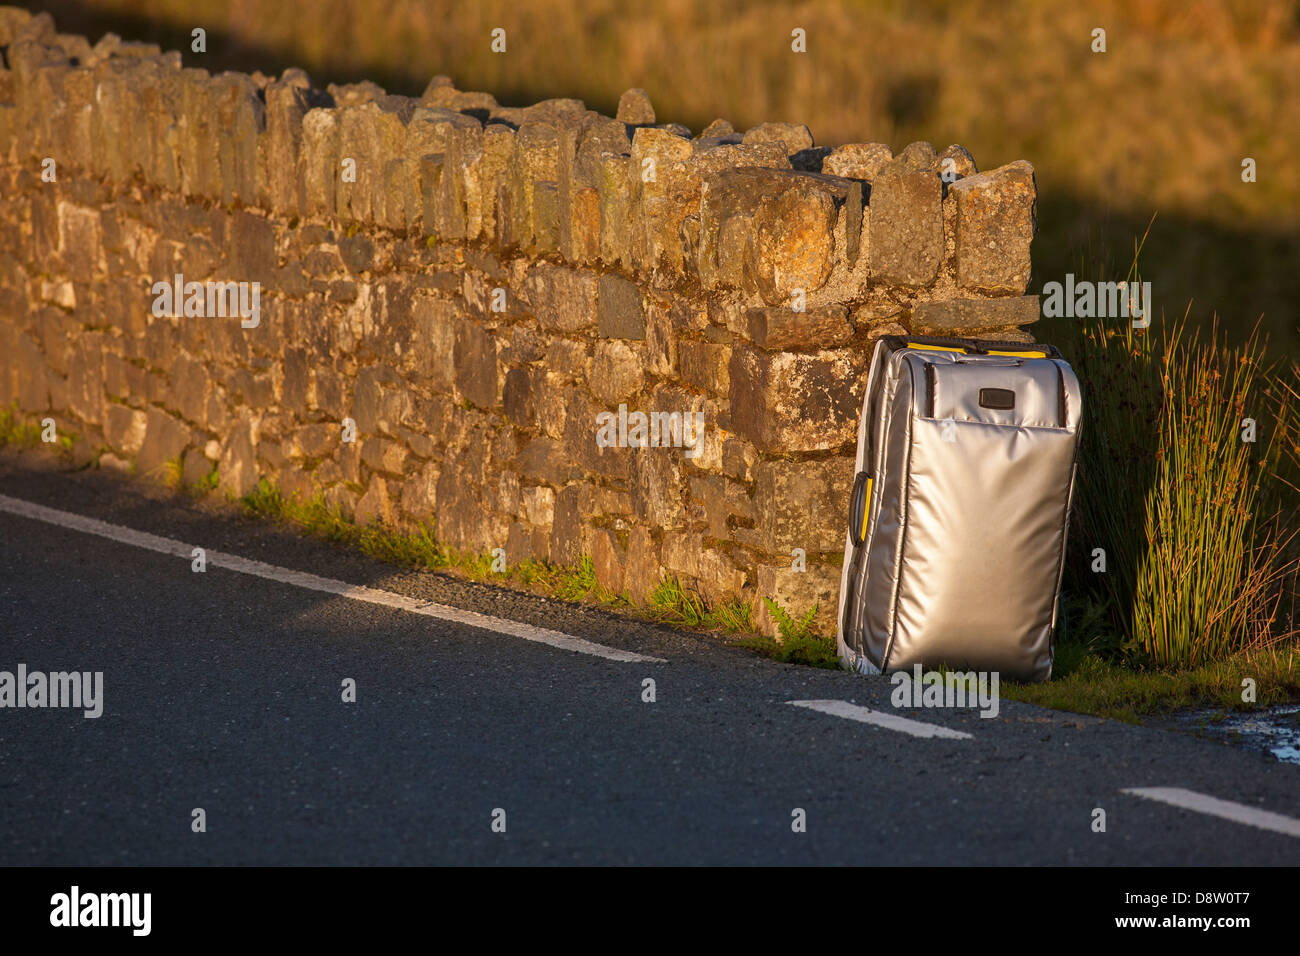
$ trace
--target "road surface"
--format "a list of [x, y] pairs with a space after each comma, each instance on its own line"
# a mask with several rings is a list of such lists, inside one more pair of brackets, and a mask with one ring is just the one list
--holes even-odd
[[[0, 708], [0, 865], [19, 864], [1231, 864], [1300, 864], [1300, 768], [1189, 735], [1050, 711], [1004, 699], [994, 720], [968, 709], [896, 710], [888, 681], [771, 662], [700, 636], [440, 575], [406, 571], [160, 490], [149, 491], [97, 472], [60, 473], [7, 453], [0, 468], [0, 670], [103, 672], [102, 715], [91, 719], [74, 709]], [[202, 574], [192, 570], [191, 545], [216, 555]], [[356, 702], [342, 700], [348, 679], [355, 681]], [[1105, 832], [1094, 832], [1097, 808], [1105, 811]], [[647, 677], [654, 681], [654, 703], [644, 700]], [[886, 727], [878, 714], [909, 722]], [[193, 831], [198, 808], [207, 829]]]

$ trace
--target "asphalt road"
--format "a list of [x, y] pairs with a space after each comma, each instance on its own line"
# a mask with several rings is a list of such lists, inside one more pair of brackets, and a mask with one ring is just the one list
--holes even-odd
[[[93, 720], [67, 709], [0, 709], [0, 864], [434, 864], [438, 863], [723, 864], [1300, 864], [1300, 838], [1123, 793], [1133, 787], [1176, 787], [1291, 818], [1300, 817], [1300, 768], [1189, 735], [1064, 714], [1004, 700], [995, 720], [956, 710], [896, 711], [887, 681], [775, 663], [703, 637], [438, 575], [411, 573], [160, 491], [148, 492], [96, 472], [58, 473], [8, 455], [0, 458], [0, 494], [259, 561], [555, 630], [661, 661], [616, 661], [217, 567], [196, 574], [185, 559], [0, 511], [0, 669], [103, 671], [103, 716]], [[971, 735], [925, 738], [788, 704], [800, 700], [843, 700]], [[206, 813], [206, 833], [191, 831], [194, 808]], [[356, 702], [341, 700], [346, 677], [356, 681]], [[655, 680], [655, 703], [643, 702], [643, 679]], [[1106, 812], [1106, 832], [1093, 832], [1094, 808]], [[806, 814], [806, 833], [791, 829], [796, 807]], [[492, 829], [496, 810], [504, 810], [505, 833]]]

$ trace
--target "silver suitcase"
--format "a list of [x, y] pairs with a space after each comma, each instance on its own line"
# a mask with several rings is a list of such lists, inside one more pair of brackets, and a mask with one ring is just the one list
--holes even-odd
[[879, 339], [873, 354], [858, 434], [857, 458], [840, 592], [838, 650], [844, 665], [866, 674], [945, 666], [994, 672], [1012, 680], [1047, 680], [1051, 674], [1059, 589], [1073, 491], [1082, 399], [1076, 376], [1054, 347], [968, 339], [888, 336]]

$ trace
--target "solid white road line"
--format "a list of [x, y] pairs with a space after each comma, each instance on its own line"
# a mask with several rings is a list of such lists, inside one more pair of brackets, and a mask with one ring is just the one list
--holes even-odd
[[[348, 583], [216, 551], [205, 549], [205, 558], [208, 565], [283, 583], [507, 635], [573, 652], [581, 653], [621, 662], [666, 663], [663, 659], [608, 647], [556, 631], [410, 597], [393, 592]], [[0, 494], [0, 511], [82, 532], [153, 551], [190, 560], [194, 545], [9, 497]]]
[[1237, 823], [1294, 837], [1300, 837], [1300, 820], [1234, 802], [1223, 800], [1186, 789], [1170, 787], [1151, 787], [1147, 788], [1129, 788], [1121, 792], [1232, 821]]
[[807, 700], [786, 702], [792, 705], [878, 726], [924, 738], [971, 739], [971, 734], [928, 723], [914, 720], [860, 706], [841, 700]]

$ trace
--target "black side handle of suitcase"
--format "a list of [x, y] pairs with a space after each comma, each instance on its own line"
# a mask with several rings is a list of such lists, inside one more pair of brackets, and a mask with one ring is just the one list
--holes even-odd
[[854, 596], [858, 567], [864, 552], [872, 481], [868, 472], [862, 471], [856, 475], [850, 498], [848, 522], [850, 538], [854, 548], [848, 581], [848, 590], [844, 606], [844, 615], [841, 625], [841, 632], [848, 641], [854, 614]]
[[862, 547], [866, 539], [866, 530], [871, 482], [869, 473], [864, 471], [857, 473], [851, 495], [849, 513], [849, 527], [850, 537], [856, 549]]

